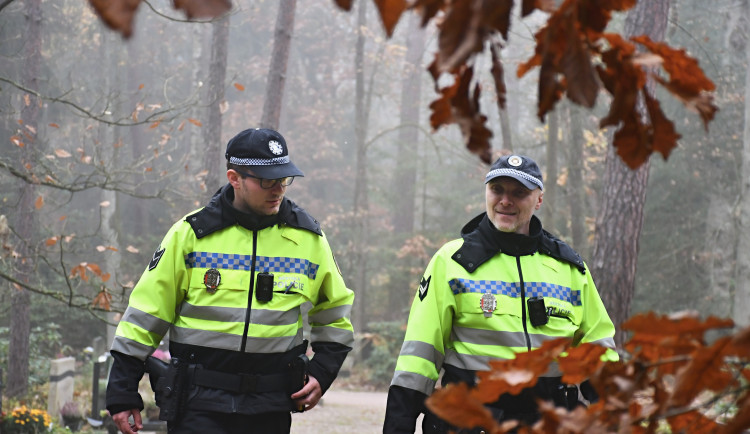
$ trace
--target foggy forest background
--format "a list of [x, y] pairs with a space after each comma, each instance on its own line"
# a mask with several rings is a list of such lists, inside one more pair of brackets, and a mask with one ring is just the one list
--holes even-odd
[[[226, 18], [189, 22], [165, 0], [141, 3], [130, 39], [104, 27], [85, 1], [6, 1], [0, 10], [0, 233], [0, 366], [7, 366], [14, 323], [31, 334], [54, 333], [45, 346], [32, 348], [30, 376], [42, 373], [43, 359], [61, 354], [78, 354], [98, 336], [107, 336], [126, 306], [128, 295], [171, 223], [205, 203], [225, 181], [225, 143], [240, 130], [261, 125], [271, 79], [275, 29], [280, 4], [279, 0], [239, 0]], [[420, 277], [432, 253], [447, 240], [457, 238], [463, 224], [484, 210], [483, 178], [488, 166], [467, 150], [456, 126], [431, 131], [428, 106], [437, 94], [425, 68], [433, 59], [436, 44], [434, 24], [422, 29], [415, 14], [406, 14], [389, 39], [371, 2], [358, 2], [351, 13], [338, 9], [332, 1], [298, 1], [294, 15], [278, 123], [294, 162], [306, 174], [287, 189], [287, 195], [321, 221], [346, 281], [357, 294], [352, 320], [362, 342], [384, 346], [375, 336], [398, 337]], [[650, 310], [663, 313], [691, 310], [748, 324], [748, 283], [742, 277], [750, 260], [742, 248], [749, 199], [743, 196], [750, 145], [747, 123], [748, 5], [746, 1], [671, 0], [665, 40], [698, 59], [707, 76], [717, 84], [715, 103], [721, 108], [706, 132], [700, 120], [676, 101], [665, 99], [662, 107], [683, 137], [667, 161], [656, 155], [651, 160], [631, 306], [607, 305], [618, 317]], [[533, 37], [548, 15], [538, 12], [522, 20], [517, 13], [502, 55], [508, 91], [506, 112], [499, 111], [488, 65], [477, 69], [483, 87], [482, 108], [493, 131], [493, 159], [507, 151], [535, 158], [545, 172], [545, 202], [538, 214], [546, 228], [570, 244], [592, 265], [594, 236], [603, 198], [607, 154], [612, 132], [598, 129], [598, 120], [607, 110], [607, 99], [599, 98], [597, 107], [586, 111], [563, 100], [542, 124], [536, 116], [537, 82], [533, 72], [518, 80], [514, 70], [533, 54]], [[390, 347], [367, 365], [385, 384], [389, 378]], [[625, 14], [612, 21], [616, 31], [624, 25]], [[605, 302], [608, 288], [598, 284]], [[42, 56], [29, 57], [35, 45]]]

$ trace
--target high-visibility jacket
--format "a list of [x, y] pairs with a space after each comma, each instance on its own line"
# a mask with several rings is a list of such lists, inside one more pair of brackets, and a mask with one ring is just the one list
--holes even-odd
[[[613, 338], [615, 330], [583, 261], [571, 248], [542, 229], [538, 218], [532, 217], [530, 235], [503, 233], [494, 229], [486, 214], [482, 214], [464, 227], [462, 238], [448, 242], [435, 254], [427, 266], [411, 307], [404, 341], [397, 362], [389, 393], [385, 432], [413, 432], [416, 418], [421, 411], [424, 398], [432, 393], [441, 370], [445, 368], [444, 382], [461, 380], [473, 383], [476, 370], [488, 370], [490, 359], [514, 359], [516, 353], [530, 351], [539, 347], [547, 340], [582, 334], [581, 343], [595, 343], [609, 348], [603, 357], [608, 360], [618, 360]], [[547, 324], [536, 327], [531, 325], [526, 301], [533, 297], [543, 297], [549, 316]], [[496, 306], [482, 305], [482, 299], [485, 294], [496, 302]]]
[[[153, 352], [168, 332], [171, 355], [205, 369], [227, 373], [263, 375], [283, 373], [287, 362], [299, 353], [303, 338], [303, 312], [309, 309], [310, 339], [314, 353], [307, 372], [317, 379], [325, 392], [334, 380], [347, 354], [353, 347], [353, 329], [349, 318], [354, 295], [345, 285], [328, 243], [316, 220], [288, 199], [284, 199], [278, 215], [261, 217], [241, 213], [232, 207], [233, 189], [227, 184], [212, 199], [207, 206], [175, 223], [166, 235], [130, 296], [128, 307], [118, 325], [111, 352], [115, 358], [107, 394], [107, 407], [112, 411], [143, 407], [136, 386], [143, 374], [143, 361]], [[191, 389], [188, 407], [220, 412], [251, 414], [289, 410], [290, 400], [287, 391], [283, 390], [237, 396], [225, 391], [200, 387]], [[257, 299], [258, 275], [263, 272], [273, 273], [273, 293], [270, 301], [262, 302]]]

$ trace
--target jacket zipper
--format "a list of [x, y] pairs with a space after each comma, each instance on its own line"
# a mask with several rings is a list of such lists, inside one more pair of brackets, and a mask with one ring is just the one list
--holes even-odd
[[248, 298], [244, 328], [241, 345], [240, 352], [244, 354], [246, 346], [249, 327], [250, 316], [252, 305], [252, 301], [254, 290], [255, 269], [257, 253], [257, 231], [253, 231], [253, 235], [251, 269], [250, 284], [248, 294]]
[[522, 271], [520, 260], [520, 256], [516, 256], [517, 269], [518, 269], [520, 284], [521, 301], [522, 319], [524, 334], [528, 351], [531, 351], [531, 343], [527, 327], [526, 303], [525, 298], [525, 286]]

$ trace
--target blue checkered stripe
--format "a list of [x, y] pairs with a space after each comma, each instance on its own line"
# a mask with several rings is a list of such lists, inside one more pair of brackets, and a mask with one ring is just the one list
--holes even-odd
[[[461, 293], [491, 293], [497, 295], [504, 295], [515, 298], [520, 297], [520, 282], [510, 282], [486, 280], [471, 280], [460, 278], [449, 280], [449, 285], [454, 295]], [[581, 306], [581, 291], [558, 285], [545, 282], [525, 282], [525, 294], [528, 298], [537, 296], [553, 298], [561, 300], [570, 303], [574, 306]]]
[[[192, 252], [185, 256], [185, 263], [187, 268], [209, 268], [239, 270], [249, 271], [252, 263], [252, 255], [228, 254], [205, 252]], [[284, 257], [274, 257], [258, 256], [256, 259], [256, 270], [261, 271], [281, 273], [300, 274], [305, 275], [309, 278], [314, 280], [320, 265], [304, 259]]]

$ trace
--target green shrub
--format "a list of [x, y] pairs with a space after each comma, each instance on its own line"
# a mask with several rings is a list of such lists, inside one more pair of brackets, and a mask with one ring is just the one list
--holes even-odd
[[400, 321], [391, 321], [389, 322], [380, 322], [370, 323], [369, 327], [373, 336], [372, 341], [372, 351], [369, 357], [364, 360], [364, 364], [370, 372], [370, 383], [377, 387], [387, 387], [390, 383], [395, 368], [396, 362], [405, 334], [404, 322]]

